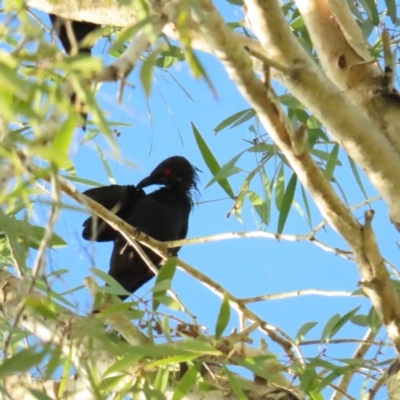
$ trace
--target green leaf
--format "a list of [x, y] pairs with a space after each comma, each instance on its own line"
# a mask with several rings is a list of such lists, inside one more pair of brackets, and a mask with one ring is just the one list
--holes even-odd
[[309, 205], [307, 197], [307, 194], [304, 189], [303, 185], [301, 185], [301, 191], [304, 205], [307, 217], [307, 222], [310, 227], [312, 227], [312, 216]]
[[312, 116], [309, 116], [307, 120], [307, 128], [312, 129], [316, 129], [320, 128], [322, 124], [320, 122], [316, 117]]
[[230, 129], [234, 128], [241, 125], [242, 124], [252, 118], [256, 116], [256, 112], [252, 109], [245, 115], [244, 115], [231, 125]]
[[46, 319], [51, 319], [56, 320], [58, 314], [54, 308], [54, 303], [49, 302], [44, 299], [42, 299], [31, 297], [27, 297], [25, 300], [25, 304], [35, 312], [36, 314], [41, 316]]
[[368, 196], [365, 189], [358, 171], [358, 168], [353, 159], [348, 156], [348, 160], [350, 164], [351, 168], [351, 169], [359, 187], [363, 194], [366, 200], [368, 197]]
[[[29, 224], [27, 221], [21, 220], [17, 220], [6, 215], [0, 213], [0, 224], [1, 230], [12, 237], [16, 235], [22, 240], [26, 241], [28, 238], [28, 245], [33, 248], [38, 249], [45, 232], [45, 228]], [[67, 244], [60, 236], [55, 233], [53, 233], [49, 243], [49, 248], [60, 248], [66, 246]]]
[[138, 352], [133, 354], [126, 355], [117, 361], [112, 365], [104, 372], [104, 376], [106, 376], [112, 373], [119, 372], [125, 370], [125, 369], [130, 367], [133, 365], [142, 358], [144, 357], [144, 354]]
[[42, 392], [38, 390], [33, 389], [29, 389], [29, 391], [36, 399], [41, 400], [53, 400], [53, 399], [43, 392]]
[[184, 61], [185, 59], [185, 55], [181, 48], [180, 47], [169, 44], [168, 50], [164, 51], [162, 51], [160, 55], [155, 62], [154, 66], [155, 65], [164, 69], [169, 68], [179, 61]]
[[396, 1], [394, 0], [385, 0], [385, 2], [387, 9], [388, 14], [390, 17], [393, 24], [396, 25], [397, 19], [397, 8]]
[[192, 72], [196, 78], [198, 78], [203, 77], [211, 91], [215, 96], [216, 92], [216, 91], [214, 86], [204, 67], [203, 66], [193, 50], [190, 48], [185, 48], [185, 52], [186, 58], [188, 62]]
[[286, 368], [278, 362], [275, 355], [271, 354], [262, 356], [254, 357], [248, 357], [244, 360], [236, 357], [232, 360], [238, 365], [243, 367], [254, 373], [257, 376], [263, 378], [269, 382], [283, 387], [286, 383], [283, 374], [281, 374]]
[[[171, 286], [171, 282], [174, 276], [176, 270], [177, 258], [175, 257], [170, 257], [167, 261], [160, 269], [156, 279], [155, 285], [153, 289], [153, 311], [157, 310], [160, 304], [156, 297], [160, 296], [164, 296], [168, 290]], [[167, 283], [167, 285], [162, 288], [160, 286], [161, 283]]]
[[298, 344], [302, 341], [309, 331], [310, 331], [319, 323], [317, 322], [307, 322], [301, 326], [297, 334], [295, 339], [295, 343]]
[[215, 335], [217, 339], [219, 339], [228, 325], [230, 318], [230, 307], [229, 298], [225, 293], [223, 299], [221, 306], [218, 317], [215, 331]]
[[153, 80], [153, 71], [155, 62], [158, 55], [158, 51], [154, 51], [146, 58], [142, 65], [142, 67], [140, 71], [141, 83], [142, 81], [143, 88], [147, 97], [149, 97], [151, 93], [152, 84]]
[[269, 220], [270, 212], [269, 208], [268, 203], [265, 203], [263, 199], [256, 193], [250, 190], [247, 193], [249, 199], [253, 207], [256, 211], [258, 215], [259, 215], [262, 222], [267, 225], [269, 224]]
[[213, 347], [210, 343], [204, 341], [198, 340], [189, 340], [179, 344], [179, 349], [188, 351], [201, 354], [204, 355], [208, 354], [209, 355], [221, 355], [221, 352]]
[[294, 172], [290, 179], [285, 192], [284, 196], [282, 200], [280, 212], [278, 222], [278, 230], [277, 228], [278, 233], [282, 233], [288, 216], [291, 209], [292, 204], [294, 197], [297, 181], [297, 176]]
[[238, 173], [242, 171], [241, 169], [235, 166], [236, 163], [245, 151], [243, 151], [231, 159], [228, 163], [224, 164], [221, 168], [207, 184], [206, 187], [207, 188], [217, 181]]
[[253, 146], [246, 151], [250, 152], [254, 152], [269, 153], [274, 153], [276, 149], [277, 148], [273, 145], [265, 144], [266, 143], [261, 143], [254, 146]]
[[235, 202], [234, 206], [232, 209], [231, 213], [240, 219], [240, 215], [246, 196], [249, 189], [250, 183], [255, 176], [263, 167], [266, 161], [270, 156], [266, 156], [268, 157], [264, 157], [262, 162], [260, 162], [258, 166], [252, 171], [251, 171], [243, 182], [238, 195]]
[[64, 178], [73, 182], [74, 182], [86, 185], [92, 187], [99, 187], [104, 186], [104, 185], [98, 182], [91, 180], [75, 176], [67, 175], [62, 175], [63, 177]]
[[115, 375], [111, 377], [102, 378], [102, 379], [98, 387], [99, 390], [105, 390], [109, 392], [111, 392], [122, 380], [126, 379], [126, 375], [125, 374], [121, 374], [119, 375]]
[[201, 356], [202, 355], [191, 353], [187, 354], [184, 354], [170, 357], [164, 358], [160, 360], [150, 362], [150, 363], [146, 364], [147, 369], [174, 364], [190, 361]]
[[16, 70], [5, 64], [6, 61], [11, 65], [14, 61], [18, 61], [13, 57], [8, 56], [4, 59], [5, 54], [1, 53], [2, 59], [0, 62], [0, 86], [3, 90], [6, 89], [22, 100], [27, 100], [28, 94], [30, 90], [32, 90], [31, 84], [26, 80], [19, 77]]
[[231, 387], [239, 400], [247, 400], [247, 396], [244, 393], [240, 385], [239, 380], [235, 378], [229, 370], [224, 365], [223, 371], [227, 376]]
[[[316, 156], [322, 160], [327, 162], [329, 159], [331, 154], [327, 152], [318, 149], [314, 149], [314, 148], [310, 150], [310, 153]], [[335, 164], [339, 166], [342, 166], [342, 164], [340, 160], [338, 159], [337, 158]]]
[[202, 363], [196, 363], [188, 369], [182, 378], [178, 383], [175, 388], [174, 394], [173, 395], [172, 400], [179, 400], [185, 397], [189, 392], [195, 384], [197, 380], [200, 376], [199, 373], [202, 367]]
[[357, 312], [360, 308], [360, 306], [359, 306], [345, 314], [344, 316], [340, 318], [332, 328], [329, 337], [333, 337], [343, 326], [344, 324], [353, 318], [353, 317]]
[[45, 356], [49, 354], [49, 350], [48, 348], [38, 351], [34, 348], [23, 349], [19, 351], [8, 359], [4, 360], [0, 366], [0, 377], [3, 378], [13, 375], [17, 373], [21, 373], [39, 365]]
[[[164, 394], [166, 390], [168, 385], [169, 377], [169, 369], [167, 368], [158, 368], [157, 374], [153, 385], [154, 385], [154, 389], [159, 391]], [[165, 365], [173, 364], [172, 360], [170, 363]], [[149, 365], [147, 365], [147, 368], [149, 368]]]
[[284, 197], [285, 191], [285, 182], [284, 165], [282, 162], [281, 165], [279, 169], [278, 174], [276, 181], [275, 199], [275, 203], [278, 210], [279, 211], [281, 211], [282, 202]]
[[333, 329], [340, 319], [340, 314], [335, 314], [329, 319], [324, 328], [323, 332], [321, 336], [320, 342], [322, 343], [326, 341], [328, 339], [327, 338], [331, 337], [332, 331]]
[[315, 369], [315, 366], [311, 364], [308, 364], [305, 369], [300, 375], [300, 388], [305, 391], [309, 393], [317, 387], [319, 383], [319, 379]]
[[360, 306], [359, 306], [345, 314], [342, 318], [340, 314], [336, 314], [333, 316], [331, 318], [327, 323], [324, 329], [323, 333], [321, 337], [321, 342], [325, 341], [329, 338], [331, 338], [342, 328], [345, 323], [354, 318], [354, 316], [360, 308]]
[[298, 109], [304, 109], [304, 107], [293, 95], [289, 94], [287, 94], [279, 96], [279, 101], [286, 106], [291, 108]]
[[116, 181], [114, 177], [111, 169], [103, 151], [101, 147], [97, 142], [96, 140], [95, 142], [97, 151], [98, 151], [101, 161], [106, 172], [110, 183], [112, 184], [116, 184]]
[[351, 322], [357, 326], [368, 327], [368, 316], [366, 315], [356, 315], [351, 318]]
[[100, 286], [99, 291], [106, 293], [108, 293], [118, 295], [128, 295], [132, 294], [128, 292], [122, 287], [123, 286], [107, 273], [101, 270], [94, 267], [93, 266], [90, 270], [93, 274], [97, 276], [110, 286], [108, 287], [101, 287]]
[[[214, 131], [216, 134], [234, 123], [239, 120], [243, 117], [247, 115], [252, 111], [254, 112], [254, 111], [254, 110], [250, 108], [251, 109], [246, 109], [238, 112], [230, 116], [218, 124], [214, 129]], [[252, 115], [254, 116], [256, 114], [255, 113]]]
[[153, 297], [153, 301], [155, 301], [164, 305], [173, 310], [183, 310], [183, 307], [181, 303], [175, 299], [172, 298], [172, 297], [165, 295], [159, 295]]
[[[192, 122], [192, 127], [195, 137], [197, 144], [205, 162], [207, 165], [210, 171], [215, 176], [221, 168], [216, 159], [207, 145], [200, 133]], [[233, 199], [235, 198], [233, 191], [227, 179], [223, 177], [223, 179], [218, 180], [218, 182], [224, 191]]]
[[378, 26], [380, 21], [379, 20], [379, 16], [377, 8], [377, 6], [374, 0], [359, 0], [359, 1], [368, 15], [369, 18], [372, 23], [376, 26]]
[[374, 332], [378, 332], [382, 325], [382, 323], [379, 317], [374, 308], [375, 307], [371, 307], [370, 311], [368, 315], [368, 325]]
[[109, 50], [110, 53], [117, 53], [113, 56], [119, 57], [121, 53], [125, 50], [124, 44], [132, 39], [133, 36], [142, 28], [147, 24], [151, 22], [150, 16], [141, 20], [136, 24], [132, 26], [127, 27], [118, 32], [115, 40]]
[[68, 153], [70, 148], [74, 132], [76, 127], [77, 121], [75, 118], [67, 118], [60, 128], [56, 135], [52, 145], [51, 149], [56, 159], [52, 161], [61, 168], [66, 169], [73, 165]]
[[335, 144], [331, 153], [328, 159], [328, 160], [324, 174], [326, 178], [326, 179], [330, 180], [333, 176], [335, 167], [338, 159], [339, 149], [339, 145]]

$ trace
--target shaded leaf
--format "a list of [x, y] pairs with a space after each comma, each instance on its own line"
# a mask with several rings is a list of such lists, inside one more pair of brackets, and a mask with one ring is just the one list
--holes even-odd
[[339, 145], [335, 144], [329, 157], [328, 160], [324, 174], [326, 178], [326, 179], [330, 180], [333, 176], [335, 167], [338, 159], [339, 149]]
[[0, 366], [0, 377], [3, 378], [17, 373], [21, 373], [30, 369], [35, 366], [38, 366], [46, 355], [48, 355], [49, 351], [47, 348], [39, 351], [35, 348], [27, 348], [19, 351], [8, 359], [4, 360]]
[[[171, 286], [171, 282], [174, 276], [176, 270], [177, 258], [175, 257], [170, 257], [167, 261], [161, 268], [156, 278], [155, 285], [153, 289], [153, 311], [156, 311], [160, 304], [160, 303], [157, 299], [157, 297], [165, 295], [167, 291]], [[160, 285], [162, 283], [167, 283], [162, 289]]]
[[196, 363], [188, 369], [182, 378], [178, 383], [175, 388], [172, 400], [179, 400], [185, 397], [189, 392], [195, 384], [199, 375], [200, 370], [202, 366], [202, 363]]
[[280, 212], [278, 222], [278, 227], [277, 232], [282, 233], [293, 202], [295, 192], [297, 183], [297, 176], [294, 172], [290, 179], [288, 184], [284, 195], [282, 200]]

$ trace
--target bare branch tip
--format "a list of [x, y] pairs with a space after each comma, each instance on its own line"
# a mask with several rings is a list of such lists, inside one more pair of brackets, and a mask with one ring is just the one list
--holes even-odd
[[372, 210], [367, 210], [365, 213], [365, 215], [366, 223], [371, 222], [373, 220], [375, 213], [375, 211], [371, 209]]

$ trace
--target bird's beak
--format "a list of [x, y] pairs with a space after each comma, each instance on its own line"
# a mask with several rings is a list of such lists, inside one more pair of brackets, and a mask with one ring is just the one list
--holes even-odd
[[150, 175], [139, 182], [136, 186], [139, 189], [141, 189], [148, 186], [157, 184], [160, 185], [165, 185], [167, 182], [166, 178], [163, 176], [152, 176]]

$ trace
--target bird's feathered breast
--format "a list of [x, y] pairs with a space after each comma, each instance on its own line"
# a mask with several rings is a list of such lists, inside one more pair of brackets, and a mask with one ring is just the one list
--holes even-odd
[[167, 188], [162, 188], [138, 199], [135, 205], [126, 216], [126, 221], [148, 235], [159, 241], [167, 241], [181, 239], [185, 237], [188, 223], [188, 219], [191, 209], [191, 199], [186, 191]]

